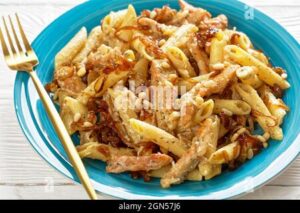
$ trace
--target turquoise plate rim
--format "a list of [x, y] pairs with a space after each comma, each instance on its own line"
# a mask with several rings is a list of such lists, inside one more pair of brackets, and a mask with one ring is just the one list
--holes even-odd
[[[299, 128], [297, 131], [297, 135], [291, 145], [284, 150], [273, 163], [267, 166], [265, 170], [256, 175], [251, 181], [256, 182], [250, 187], [241, 186], [243, 187], [232, 187], [231, 191], [225, 190], [218, 192], [217, 199], [228, 199], [243, 195], [262, 186], [279, 174], [291, 164], [291, 162], [295, 160], [300, 152], [300, 141]], [[54, 153], [45, 153], [40, 146], [40, 142], [36, 141], [31, 134], [27, 125], [22, 113], [19, 109], [22, 108], [21, 99], [22, 94], [18, 91], [23, 91], [23, 85], [19, 83], [24, 79], [24, 73], [18, 73], [15, 78], [14, 93], [14, 106], [19, 124], [25, 136], [37, 153], [55, 169], [64, 175], [78, 183], [78, 180], [69, 162], [65, 162], [62, 157]], [[171, 195], [160, 195], [156, 196], [132, 193], [132, 192], [109, 186], [103, 184], [92, 180], [92, 182], [98, 191], [115, 197], [127, 199], [209, 199], [213, 198], [211, 194], [198, 196], [196, 195], [189, 196]], [[91, 0], [83, 3], [69, 10], [60, 16], [45, 28], [32, 43], [33, 47], [39, 44], [40, 40], [42, 40], [43, 35], [62, 19], [66, 18], [72, 14], [79, 11], [92, 2], [99, 2], [101, 1]], [[285, 37], [295, 49], [300, 54], [300, 45], [282, 26], [266, 15], [258, 10], [254, 9], [255, 14], [262, 17], [274, 28], [279, 32], [283, 33]], [[245, 7], [245, 4], [239, 1], [231, 0], [226, 1], [226, 3], [221, 0], [213, 0], [223, 4], [235, 4], [235, 7]], [[47, 147], [48, 151], [54, 147]], [[45, 136], [39, 135], [42, 139]], [[140, 0], [132, 3], [140, 2], [142, 1]], [[149, 2], [157, 2], [155, 0]], [[46, 144], [42, 144], [43, 146], [47, 146]], [[117, 0], [111, 2], [118, 2]], [[34, 120], [33, 123], [37, 125]]]

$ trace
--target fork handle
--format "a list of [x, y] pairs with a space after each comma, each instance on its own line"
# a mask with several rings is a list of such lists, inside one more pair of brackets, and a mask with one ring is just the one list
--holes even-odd
[[48, 94], [44, 88], [35, 71], [28, 72], [32, 79], [38, 93], [42, 101], [47, 113], [60, 140], [61, 141], [70, 161], [74, 168], [79, 178], [90, 198], [90, 199], [95, 200], [97, 199], [97, 195], [92, 185], [86, 170], [82, 161], [65, 127], [63, 122], [62, 122], [61, 118]]

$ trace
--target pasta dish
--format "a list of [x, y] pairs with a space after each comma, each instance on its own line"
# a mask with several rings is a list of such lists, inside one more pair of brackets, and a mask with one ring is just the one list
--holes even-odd
[[290, 87], [285, 70], [279, 67], [273, 67], [269, 59], [262, 51], [255, 49], [248, 36], [234, 28], [229, 30], [227, 17], [223, 14], [214, 17], [204, 9], [195, 7], [183, 1], [179, 0], [180, 10], [173, 9], [168, 6], [151, 10], [143, 10], [139, 16], [131, 4], [127, 9], [109, 13], [89, 34], [84, 26], [56, 55], [53, 81], [45, 86], [47, 91], [52, 94], [52, 98], [60, 107], [60, 115], [70, 135], [78, 134], [81, 141], [77, 148], [81, 157], [99, 160], [107, 163], [106, 172], [111, 173], [129, 172], [133, 178], [143, 177], [146, 182], [153, 177], [160, 178], [160, 184], [164, 189], [187, 180], [194, 181], [208, 180], [227, 170], [233, 170], [260, 152], [263, 148], [267, 148], [269, 139], [281, 141], [283, 137], [281, 125], [289, 109], [282, 100], [283, 91]]

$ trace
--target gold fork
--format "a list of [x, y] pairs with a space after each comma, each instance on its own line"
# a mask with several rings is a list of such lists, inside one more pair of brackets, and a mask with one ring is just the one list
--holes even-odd
[[[62, 143], [67, 154], [80, 180], [88, 194], [91, 199], [97, 199], [97, 196], [81, 159], [56, 109], [50, 98], [39, 79], [36, 73], [33, 69], [39, 62], [37, 57], [34, 51], [30, 45], [26, 37], [17, 14], [15, 14], [20, 34], [22, 41], [19, 40], [11, 18], [12, 17], [8, 16], [13, 37], [9, 31], [4, 17], [2, 17], [3, 21], [4, 29], [6, 32], [7, 37], [7, 41], [6, 41], [0, 27], [0, 38], [3, 52], [6, 62], [10, 69], [15, 70], [19, 70], [26, 71], [30, 76], [41, 99], [49, 117], [54, 127], [59, 138]], [[15, 46], [13, 42], [13, 38], [15, 42]], [[24, 50], [21, 45], [21, 44], [23, 44]]]

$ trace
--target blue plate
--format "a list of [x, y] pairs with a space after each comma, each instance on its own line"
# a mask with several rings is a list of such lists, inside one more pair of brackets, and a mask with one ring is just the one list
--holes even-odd
[[[224, 199], [234, 197], [250, 191], [264, 184], [285, 169], [297, 156], [300, 150], [300, 140], [298, 136], [300, 128], [300, 92], [300, 74], [299, 70], [300, 56], [300, 47], [296, 40], [280, 25], [264, 14], [237, 1], [231, 0], [201, 0], [197, 1], [188, 1], [193, 5], [205, 8], [215, 15], [222, 13], [228, 17], [231, 26], [236, 26], [238, 30], [245, 32], [253, 42], [256, 48], [263, 50], [271, 59], [273, 65], [286, 68], [291, 86], [285, 93], [284, 100], [291, 109], [283, 123], [284, 138], [282, 142], [271, 141], [269, 147], [233, 172], [226, 172], [212, 180], [200, 182], [187, 182], [169, 189], [161, 189], [157, 179], [146, 183], [142, 180], [134, 180], [127, 174], [114, 175], [105, 173], [105, 164], [99, 161], [85, 160], [86, 167], [96, 189], [101, 192], [117, 197], [128, 199], [164, 198], [175, 199]], [[144, 9], [150, 9], [167, 4], [178, 9], [178, 3], [174, 0], [169, 1], [155, 0], [140, 0], [134, 1], [126, 0], [100, 1], [93, 0], [84, 3], [70, 10], [48, 26], [35, 40], [32, 45], [36, 52], [41, 63], [36, 69], [39, 77], [43, 84], [51, 81], [53, 74], [53, 60], [55, 55], [83, 25], [89, 30], [99, 24], [101, 19], [110, 12], [126, 8], [128, 4], [132, 2], [138, 12]], [[38, 96], [32, 82], [26, 73], [19, 72], [16, 77], [14, 91], [15, 109], [21, 127], [27, 138], [34, 148], [49, 164], [68, 177], [78, 182], [74, 171], [68, 160], [61, 144], [55, 133]]]

